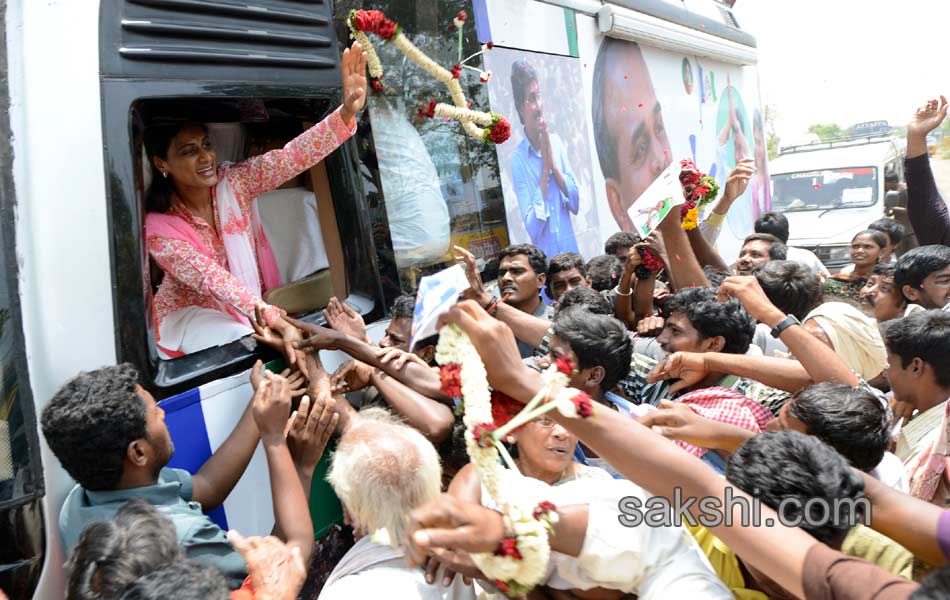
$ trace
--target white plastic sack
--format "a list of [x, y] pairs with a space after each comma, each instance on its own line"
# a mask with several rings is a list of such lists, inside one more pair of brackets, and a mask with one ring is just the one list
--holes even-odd
[[403, 268], [436, 260], [448, 251], [450, 243], [450, 224], [448, 207], [441, 191], [438, 173], [419, 133], [405, 116], [405, 110], [400, 106], [392, 107], [387, 99], [374, 95], [370, 99], [373, 135], [397, 267]]

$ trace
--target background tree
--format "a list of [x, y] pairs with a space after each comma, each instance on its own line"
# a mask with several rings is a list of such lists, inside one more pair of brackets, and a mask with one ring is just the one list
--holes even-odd
[[843, 133], [842, 128], [836, 124], [814, 124], [807, 129], [808, 133], [812, 133], [817, 135], [821, 141], [829, 141], [841, 137]]

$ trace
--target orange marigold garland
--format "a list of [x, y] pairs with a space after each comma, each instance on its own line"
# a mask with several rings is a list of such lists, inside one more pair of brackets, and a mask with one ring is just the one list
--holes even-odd
[[452, 99], [453, 104], [430, 102], [427, 108], [419, 110], [419, 116], [431, 118], [439, 116], [459, 121], [468, 135], [485, 143], [500, 144], [510, 138], [511, 124], [502, 116], [495, 112], [472, 111], [459, 82], [463, 69], [470, 69], [479, 73], [479, 80], [485, 84], [491, 79], [491, 73], [465, 64], [494, 46], [491, 42], [483, 45], [480, 51], [463, 60], [461, 56], [462, 28], [468, 19], [465, 11], [460, 11], [452, 21], [459, 32], [459, 60], [450, 70], [442, 67], [423, 52], [404, 35], [400, 26], [386, 17], [380, 10], [350, 10], [347, 21], [352, 37], [360, 43], [367, 55], [367, 67], [370, 77], [370, 86], [377, 92], [383, 91], [383, 67], [367, 34], [377, 35], [393, 45], [418, 66], [445, 85]]

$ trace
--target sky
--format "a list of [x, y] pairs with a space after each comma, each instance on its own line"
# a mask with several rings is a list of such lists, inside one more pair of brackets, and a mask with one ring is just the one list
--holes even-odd
[[759, 74], [763, 105], [774, 105], [778, 114], [776, 128], [783, 145], [802, 139], [809, 125], [817, 123], [837, 123], [843, 128], [859, 122], [883, 119], [894, 125], [905, 125], [916, 108], [928, 99], [943, 94], [950, 97], [950, 44], [947, 37], [950, 24], [950, 0], [737, 0], [733, 11], [740, 25], [756, 37], [760, 53]]

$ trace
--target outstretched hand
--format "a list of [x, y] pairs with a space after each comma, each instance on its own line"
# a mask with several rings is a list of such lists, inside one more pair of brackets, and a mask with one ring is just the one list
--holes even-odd
[[367, 56], [359, 42], [354, 41], [351, 47], [344, 50], [340, 66], [342, 79], [344, 100], [341, 110], [341, 116], [344, 122], [348, 124], [354, 116], [362, 110], [365, 104], [366, 94], [366, 62]]
[[360, 314], [335, 297], [332, 297], [323, 313], [330, 327], [354, 338], [358, 339], [371, 343], [367, 336], [367, 331], [365, 322]]
[[477, 264], [475, 256], [466, 249], [460, 246], [454, 246], [453, 249], [455, 259], [464, 263], [466, 277], [470, 287], [463, 292], [463, 296], [468, 299], [473, 300], [483, 306], [489, 303], [491, 299], [489, 294], [486, 292]]
[[757, 321], [773, 327], [783, 320], [786, 316], [769, 300], [755, 276], [733, 276], [725, 279], [717, 292], [718, 301], [725, 301], [732, 297], [736, 298], [747, 312]]
[[407, 545], [407, 556], [412, 565], [423, 565], [430, 553], [438, 556], [438, 550], [461, 550], [469, 552], [491, 552], [495, 550], [504, 535], [504, 525], [501, 513], [478, 505], [461, 501], [444, 493], [437, 499], [411, 512], [406, 533]]
[[672, 379], [679, 380], [671, 384], [669, 392], [673, 394], [701, 383], [709, 373], [702, 353], [676, 352], [660, 361], [647, 377], [647, 381], [651, 383]]
[[485, 366], [489, 382], [495, 388], [516, 399], [532, 398], [537, 390], [540, 374], [527, 367], [522, 361], [513, 333], [507, 325], [493, 318], [480, 306], [469, 299], [456, 304], [438, 318], [438, 327], [453, 323], [465, 332], [480, 355]]
[[287, 424], [288, 446], [295, 463], [299, 469], [312, 473], [322, 457], [330, 438], [337, 428], [340, 416], [336, 410], [335, 402], [329, 394], [323, 394], [312, 401], [309, 396], [304, 395], [297, 410], [292, 415]]
[[723, 199], [727, 202], [731, 203], [741, 196], [747, 189], [750, 179], [755, 173], [754, 159], [750, 158], [746, 158], [739, 161], [736, 167], [728, 176], [723, 190]]
[[228, 539], [234, 547], [244, 558], [247, 565], [255, 600], [295, 600], [306, 578], [307, 570], [299, 547], [286, 544], [274, 536], [245, 538], [232, 529], [227, 535]]
[[930, 99], [926, 104], [919, 108], [907, 126], [908, 136], [917, 135], [915, 136], [923, 137], [938, 127], [943, 121], [947, 114], [950, 107], [947, 100], [944, 96], [940, 96], [939, 103], [937, 99]]
[[667, 400], [661, 400], [658, 410], [650, 411], [638, 419], [640, 423], [666, 438], [680, 441], [704, 448], [728, 450], [733, 450], [732, 444], [727, 441], [732, 438], [733, 426], [709, 419], [697, 413], [687, 405]]
[[322, 326], [301, 321], [288, 317], [287, 321], [302, 331], [306, 339], [298, 340], [293, 343], [293, 347], [299, 350], [311, 349], [318, 350], [324, 349], [329, 350], [336, 350], [342, 333], [336, 331]]

